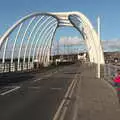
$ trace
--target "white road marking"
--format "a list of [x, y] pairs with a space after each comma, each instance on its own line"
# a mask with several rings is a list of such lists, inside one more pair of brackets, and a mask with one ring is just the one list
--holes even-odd
[[61, 90], [63, 88], [49, 88], [52, 90]]
[[44, 76], [47, 77], [53, 76], [52, 75], [52, 73], [49, 74]]
[[40, 79], [36, 79], [32, 82], [36, 82], [42, 80], [42, 78], [38, 78]]
[[32, 86], [34, 87], [27, 87], [30, 89], [40, 89], [42, 87], [36, 87]]
[[50, 73], [48, 74], [43, 76], [43, 78], [36, 79], [32, 82], [36, 82], [41, 80], [45, 77], [49, 77], [58, 72], [59, 71], [54, 71], [56, 72]]
[[[63, 99], [58, 109], [53, 118], [53, 120], [58, 120], [60, 113], [60, 112], [62, 109], [66, 101], [66, 99]], [[70, 92], [73, 87], [75, 83], [74, 84], [75, 80], [74, 78], [73, 80], [68, 88], [66, 93], [64, 97], [65, 98], [67, 98], [69, 96]], [[75, 79], [77, 75], [76, 73], [75, 77]]]
[[[64, 108], [62, 113], [60, 117], [60, 120], [64, 120], [66, 113], [68, 109], [68, 105], [70, 104], [70, 100], [68, 99], [65, 104], [66, 105], [65, 108]], [[76, 74], [74, 79], [75, 81], [68, 96], [65, 97], [68, 98], [66, 97], [71, 98], [72, 98], [72, 96], [73, 92], [78, 80], [76, 80], [77, 78], [77, 74]]]
[[2, 95], [2, 96], [12, 92], [17, 90], [20, 89], [20, 86], [18, 86], [14, 88], [5, 92], [1, 93], [0, 95]]
[[44, 76], [45, 77], [49, 77], [58, 72], [59, 71], [55, 71], [53, 72], [52, 72]]

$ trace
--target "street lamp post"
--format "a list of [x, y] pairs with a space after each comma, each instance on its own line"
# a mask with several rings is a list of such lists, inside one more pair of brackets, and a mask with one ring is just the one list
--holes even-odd
[[[98, 16], [97, 20], [98, 28], [98, 32], [97, 30], [98, 34], [98, 40], [99, 44], [98, 42], [98, 48], [100, 48], [100, 38], [101, 40], [100, 35], [100, 17]], [[97, 67], [98, 65], [97, 69], [98, 67], [97, 73], [97, 77], [100, 78], [100, 55], [99, 50], [97, 54], [99, 55], [97, 55], [98, 57], [98, 64]]]

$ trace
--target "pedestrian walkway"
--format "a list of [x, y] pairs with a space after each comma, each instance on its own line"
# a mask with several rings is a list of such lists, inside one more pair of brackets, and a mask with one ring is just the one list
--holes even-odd
[[95, 76], [95, 69], [92, 69], [94, 68], [87, 65], [83, 65], [85, 66], [82, 66], [81, 76], [79, 85], [78, 89], [76, 93], [76, 98], [75, 103], [72, 108], [72, 117], [69, 112], [70, 117], [69, 120], [71, 119], [74, 120], [120, 120], [120, 106], [118, 102], [115, 90], [110, 84], [103, 79], [97, 79]]

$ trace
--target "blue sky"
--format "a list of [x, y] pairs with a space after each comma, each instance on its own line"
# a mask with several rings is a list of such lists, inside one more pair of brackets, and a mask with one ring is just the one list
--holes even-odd
[[[120, 0], [0, 0], [0, 35], [1, 35], [14, 23], [22, 17], [30, 13], [35, 12], [55, 12], [74, 11], [79, 11], [85, 14], [90, 20], [94, 26], [95, 28], [97, 24], [96, 22], [96, 19], [98, 15], [101, 17], [101, 25], [102, 30], [101, 31], [101, 35], [103, 40], [109, 40], [120, 39]], [[73, 35], [78, 35], [78, 31], [77, 33], [74, 29], [70, 29], [66, 28], [67, 29], [61, 29], [61, 31], [58, 31], [57, 34], [58, 36], [62, 35], [66, 35], [68, 36], [72, 34]]]

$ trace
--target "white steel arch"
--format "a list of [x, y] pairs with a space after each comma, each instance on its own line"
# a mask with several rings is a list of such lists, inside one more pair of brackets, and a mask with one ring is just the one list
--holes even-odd
[[[104, 57], [102, 47], [100, 43], [99, 37], [88, 18], [83, 14], [80, 12], [59, 12], [57, 13], [34, 13], [26, 16], [19, 20], [11, 27], [6, 31], [0, 39], [0, 49], [1, 51], [3, 44], [4, 46], [2, 61], [2, 64], [5, 64], [5, 59], [7, 46], [10, 35], [17, 29], [17, 32], [15, 36], [14, 34], [14, 39], [13, 46], [10, 59], [10, 63], [13, 64], [14, 62], [15, 47], [18, 39], [20, 40], [20, 48], [18, 48], [18, 52], [17, 63], [18, 68], [21, 61], [21, 57], [23, 66], [27, 61], [27, 65], [32, 64], [34, 63], [34, 59], [38, 59], [38, 62], [43, 62], [43, 63], [47, 61], [49, 63], [50, 56], [52, 44], [56, 29], [59, 27], [64, 26], [68, 26], [75, 27], [80, 33], [85, 41], [87, 48], [90, 60], [90, 62], [98, 64], [104, 64]], [[24, 32], [21, 32], [24, 25], [27, 20], [28, 20], [28, 23], [27, 24]], [[23, 56], [20, 54], [22, 54], [22, 50], [24, 50]], [[25, 45], [23, 43], [26, 39]], [[44, 45], [41, 47], [40, 43]], [[49, 31], [49, 27], [51, 30], [53, 31]], [[47, 54], [46, 56], [46, 51], [48, 51]], [[25, 46], [25, 50], [23, 47], [23, 46]], [[78, 25], [82, 25], [82, 27], [80, 26]], [[40, 56], [42, 53], [42, 57]], [[51, 35], [47, 34], [50, 33]], [[31, 40], [31, 45], [30, 43]], [[27, 53], [28, 50], [28, 55]]]
[[84, 32], [85, 42], [88, 50], [90, 61], [90, 62], [103, 64], [105, 63], [104, 61], [104, 57], [102, 48], [100, 42], [99, 37], [97, 33], [93, 27], [91, 23], [87, 17], [83, 14], [80, 12], [61, 12], [57, 13], [51, 13], [52, 15], [56, 15], [59, 20], [59, 26], [72, 26], [76, 28], [76, 26], [73, 26], [75, 25], [71, 23], [69, 17], [71, 15], [76, 15], [80, 18], [81, 22], [81, 23], [83, 26], [84, 31], [80, 31], [83, 32]]

